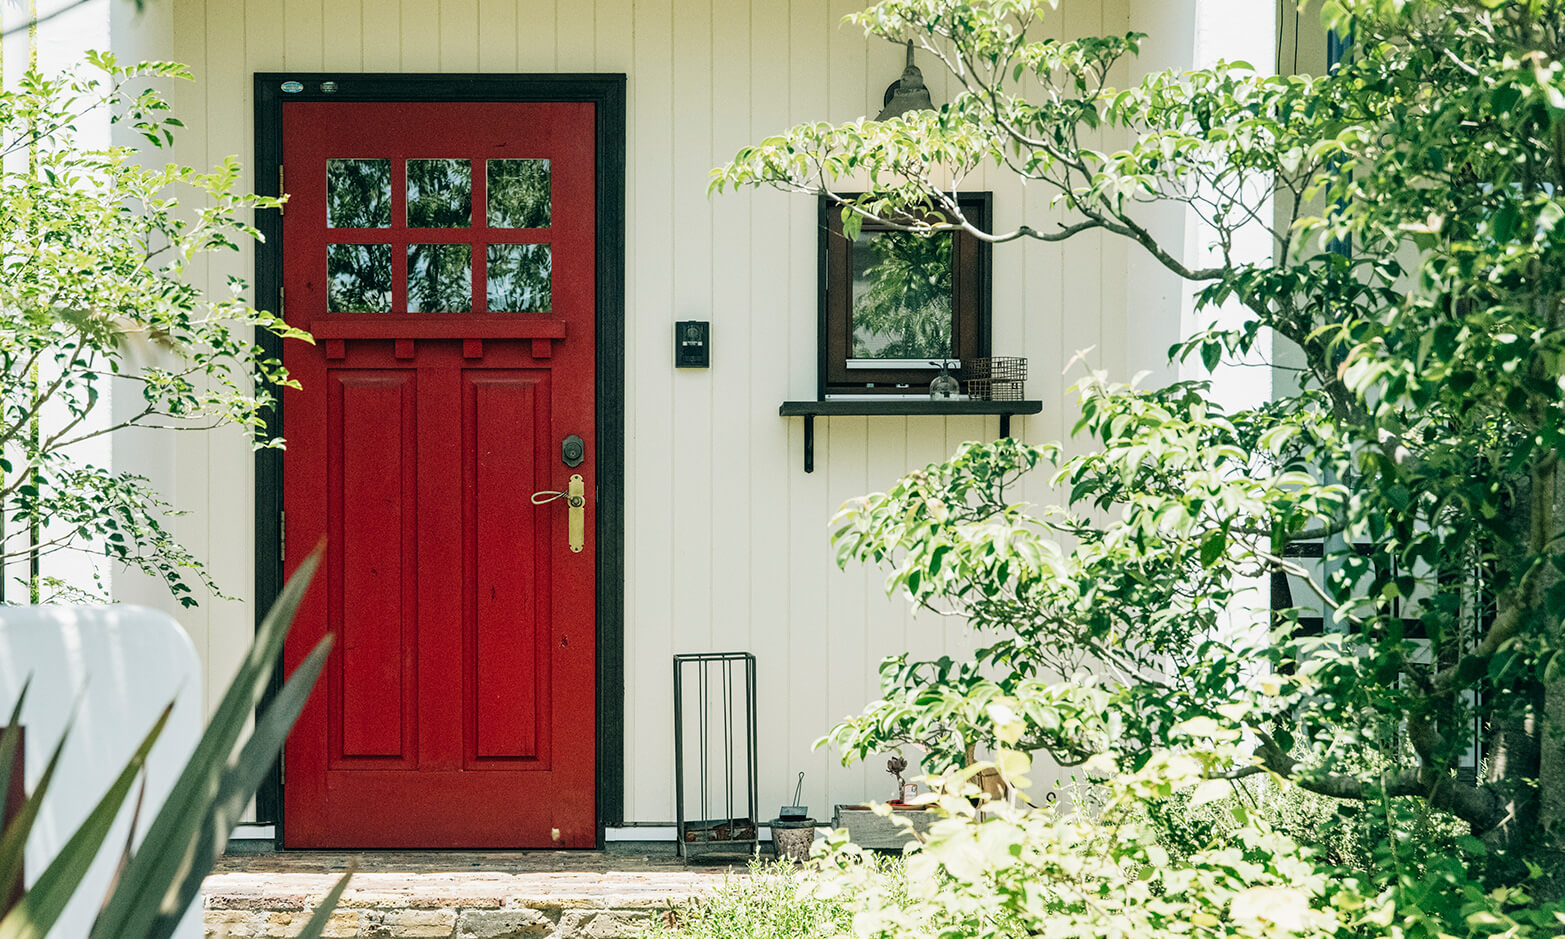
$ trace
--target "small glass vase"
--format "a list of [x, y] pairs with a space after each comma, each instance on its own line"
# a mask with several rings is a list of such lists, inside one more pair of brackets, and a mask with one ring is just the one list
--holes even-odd
[[949, 399], [958, 395], [960, 391], [960, 382], [947, 371], [948, 362], [943, 361], [929, 363], [939, 367], [940, 371], [930, 384], [929, 395], [931, 399]]

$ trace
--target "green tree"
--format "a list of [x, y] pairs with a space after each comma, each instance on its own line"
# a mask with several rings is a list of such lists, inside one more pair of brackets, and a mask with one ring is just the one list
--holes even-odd
[[[863, 358], [928, 359], [944, 360], [952, 355], [952, 238], [948, 235], [922, 237], [905, 231], [861, 233], [851, 248], [854, 264], [855, 288], [861, 276], [866, 288], [852, 297], [853, 356]], [[880, 340], [879, 348], [871, 348], [870, 339]]]
[[[1171, 351], [1211, 367], [1270, 341], [1302, 362], [1299, 391], [1257, 407], [1225, 410], [1199, 381], [1145, 391], [1092, 377], [1082, 387], [1080, 431], [1093, 440], [1087, 454], [1066, 460], [1057, 446], [977, 445], [845, 508], [835, 538], [840, 558], [888, 566], [889, 585], [928, 607], [957, 612], [991, 640], [972, 662], [886, 662], [883, 699], [831, 733], [851, 759], [903, 740], [930, 747], [936, 768], [958, 767], [974, 744], [1047, 751], [1061, 764], [1138, 769], [1167, 749], [1245, 740], [1202, 768], [1210, 780], [1266, 773], [1350, 803], [1410, 798], [1464, 820], [1488, 848], [1551, 862], [1565, 832], [1565, 523], [1559, 455], [1565, 363], [1565, 8], [1559, 0], [1335, 0], [1324, 7], [1327, 26], [1352, 39], [1353, 56], [1327, 76], [1261, 76], [1242, 63], [1153, 75], [1125, 90], [1108, 86], [1110, 69], [1137, 50], [1139, 35], [1028, 41], [1049, 0], [887, 0], [849, 18], [877, 37], [917, 40], [952, 72], [962, 91], [946, 106], [884, 122], [802, 125], [743, 151], [714, 174], [713, 189], [767, 184], [798, 192], [835, 194], [839, 176], [867, 174], [876, 185], [844, 207], [845, 220], [959, 212], [948, 183], [988, 164], [1053, 189], [1056, 222], [976, 237], [1057, 242], [1094, 229], [1125, 237], [1197, 288], [1202, 309], [1236, 303], [1244, 322], [1206, 330]], [[1247, 578], [1280, 572], [1303, 584], [1343, 628], [1301, 636], [1291, 610], [1274, 629], [1224, 629]], [[1162, 204], [1190, 210], [1215, 234], [1212, 264], [1190, 266], [1150, 232], [1147, 209]], [[1064, 504], [1029, 512], [1010, 497], [1015, 478], [1050, 465]], [[1270, 232], [1272, 260], [1254, 262], [1234, 250], [1242, 229]], [[1476, 779], [1460, 774], [1477, 720], [1484, 763]], [[1322, 543], [1324, 564], [1306, 568], [1287, 549], [1305, 540]], [[1094, 149], [1097, 131], [1125, 146]]]
[[162, 580], [183, 605], [195, 603], [188, 577], [215, 588], [197, 560], [163, 526], [169, 507], [142, 476], [91, 464], [82, 457], [83, 442], [133, 428], [202, 430], [232, 424], [259, 434], [272, 387], [288, 383], [280, 363], [263, 355], [251, 339], [257, 326], [287, 337], [304, 336], [243, 299], [244, 283], [231, 278], [227, 294], [210, 298], [190, 284], [187, 273], [198, 255], [231, 250], [259, 233], [245, 218], [251, 210], [274, 207], [279, 202], [238, 192], [240, 165], [231, 157], [206, 173], [172, 163], [154, 168], [130, 148], [87, 149], [80, 146], [78, 125], [103, 115], [134, 127], [153, 148], [169, 144], [179, 123], [157, 92], [139, 89], [151, 78], [189, 78], [185, 67], [165, 62], [122, 67], [111, 55], [92, 54], [83, 70], [51, 77], [32, 69], [0, 97], [0, 377], [0, 561], [32, 567], [25, 590], [5, 598], [34, 601], [94, 595], [91, 584], [68, 584], [38, 573], [42, 560], [64, 552], [80, 552], [134, 567]]

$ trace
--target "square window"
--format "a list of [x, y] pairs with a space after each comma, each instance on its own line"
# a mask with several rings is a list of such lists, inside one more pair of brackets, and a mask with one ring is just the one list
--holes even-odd
[[388, 244], [367, 244], [333, 243], [327, 245], [327, 312], [389, 312], [392, 304], [392, 246]]
[[849, 311], [851, 334], [848, 368], [923, 367], [930, 361], [955, 358], [952, 342], [954, 316], [953, 297], [952, 232], [943, 232], [928, 237], [909, 232], [863, 229], [848, 247], [851, 272]]
[[489, 244], [487, 248], [487, 307], [490, 312], [551, 312], [551, 281], [552, 253], [550, 244]]
[[486, 161], [486, 188], [487, 192], [486, 223], [490, 228], [546, 228], [550, 226], [551, 206], [551, 165], [548, 159], [491, 159]]
[[467, 313], [472, 309], [471, 244], [459, 244], [411, 244], [407, 246], [408, 313]]
[[327, 159], [327, 226], [335, 228], [388, 228], [391, 223], [391, 168], [389, 159]]
[[[939, 370], [936, 361], [949, 361], [959, 370], [962, 359], [989, 355], [990, 301], [989, 245], [963, 230], [942, 231], [926, 236], [867, 221], [852, 242], [843, 235], [842, 207], [824, 196], [820, 203], [820, 262], [823, 266], [819, 342], [823, 353], [818, 388], [821, 399], [839, 395], [890, 395], [923, 396]], [[963, 216], [981, 230], [988, 230], [991, 198], [989, 193], [963, 193], [957, 199]]]
[[411, 228], [447, 228], [471, 226], [472, 181], [470, 161], [461, 159], [408, 159], [406, 165], [407, 226]]

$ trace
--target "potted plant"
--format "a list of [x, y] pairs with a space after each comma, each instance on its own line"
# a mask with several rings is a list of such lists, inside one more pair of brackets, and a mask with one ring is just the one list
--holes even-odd
[[[887, 761], [887, 771], [896, 781], [896, 793], [887, 803], [888, 813], [868, 804], [835, 806], [833, 827], [847, 829], [851, 841], [859, 847], [886, 850], [900, 850], [908, 841], [916, 839], [933, 822], [933, 815], [925, 805], [909, 804], [908, 800], [916, 793], [916, 785], [906, 781], [902, 774], [909, 768], [906, 759], [897, 754]], [[904, 820], [912, 825], [911, 829], [898, 820]]]

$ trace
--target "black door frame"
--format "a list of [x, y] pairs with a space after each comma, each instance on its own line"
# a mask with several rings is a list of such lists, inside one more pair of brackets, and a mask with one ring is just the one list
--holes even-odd
[[[282, 153], [282, 113], [286, 101], [527, 102], [585, 101], [596, 105], [597, 294], [596, 339], [596, 542], [597, 818], [599, 847], [603, 845], [605, 828], [622, 824], [624, 801], [624, 508], [626, 75], [622, 74], [255, 73], [255, 192], [278, 196]], [[255, 588], [257, 624], [282, 588], [282, 452], [264, 448], [256, 452], [255, 533]], [[278, 211], [257, 212], [256, 225], [266, 239], [255, 250], [255, 298], [259, 308], [281, 309], [282, 225]], [[276, 845], [282, 848], [284, 772], [280, 758], [257, 794], [258, 821], [274, 824]], [[269, 354], [281, 358], [281, 340], [265, 330], [257, 330], [258, 344]], [[282, 435], [281, 401], [267, 414], [267, 435]], [[273, 693], [282, 685], [281, 665], [273, 678]]]

